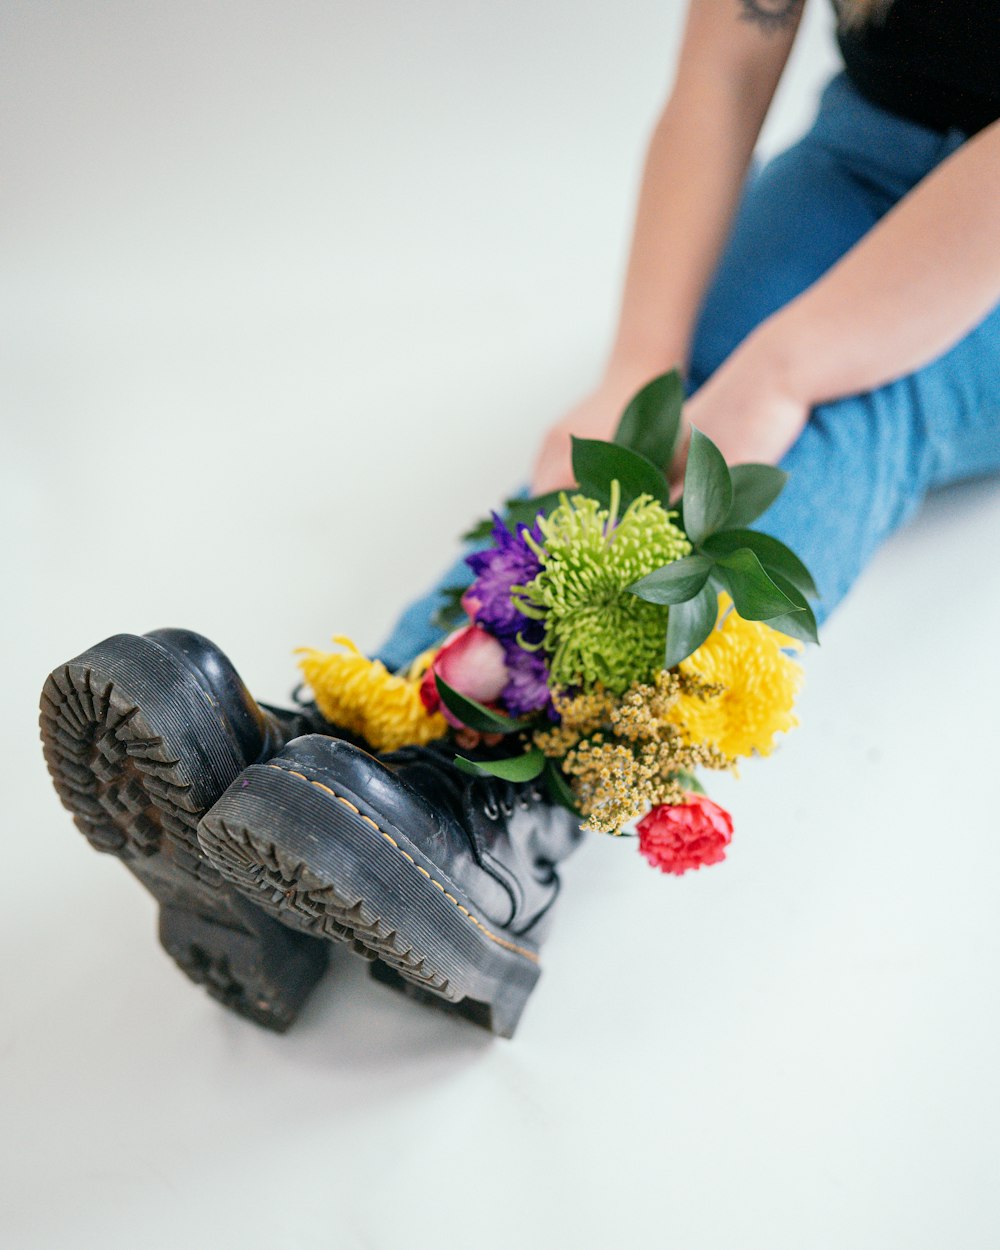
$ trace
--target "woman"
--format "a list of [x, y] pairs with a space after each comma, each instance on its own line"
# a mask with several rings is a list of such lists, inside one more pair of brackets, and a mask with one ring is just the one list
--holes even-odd
[[[674, 86], [650, 140], [618, 326], [601, 383], [547, 432], [530, 483], [535, 493], [571, 484], [569, 435], [609, 438], [629, 397], [653, 376], [681, 362], [692, 394], [685, 418], [713, 438], [730, 462], [779, 462], [793, 474], [786, 491], [757, 525], [800, 551], [818, 581], [821, 620], [837, 605], [880, 545], [935, 487], [1000, 468], [1000, 30], [996, 6], [935, 0], [843, 0], [838, 33], [847, 71], [828, 84], [812, 131], [744, 183], [758, 135], [794, 39], [802, 0], [692, 0]], [[440, 638], [431, 623], [443, 588], [469, 582], [463, 556], [434, 589], [406, 611], [378, 654], [394, 668]]]
[[[535, 492], [571, 484], [569, 435], [609, 438], [626, 400], [648, 379], [682, 361], [691, 393], [685, 418], [711, 436], [731, 462], [780, 461], [791, 473], [790, 485], [758, 524], [799, 550], [817, 577], [823, 617], [839, 602], [876, 549], [935, 486], [1000, 469], [1000, 86], [1000, 21], [993, 6], [918, 0], [844, 0], [839, 32], [847, 70], [829, 83], [811, 132], [747, 181], [754, 145], [795, 36], [802, 0], [692, 0], [675, 85], [650, 141], [618, 328], [601, 384], [547, 433], [533, 470]], [[43, 694], [42, 725], [48, 761], [59, 793], [93, 843], [122, 857], [160, 901], [162, 942], [189, 974], [234, 1009], [272, 1027], [286, 1028], [323, 968], [326, 938], [349, 941], [402, 986], [458, 1005], [509, 1036], [538, 975], [538, 951], [558, 888], [557, 865], [579, 840], [574, 821], [532, 786], [468, 777], [432, 748], [408, 748], [376, 760], [319, 718], [258, 707], [218, 648], [185, 630], [110, 639], [53, 672]], [[429, 594], [408, 609], [379, 654], [398, 669], [442, 636], [432, 620], [444, 587], [469, 584], [464, 556]]]

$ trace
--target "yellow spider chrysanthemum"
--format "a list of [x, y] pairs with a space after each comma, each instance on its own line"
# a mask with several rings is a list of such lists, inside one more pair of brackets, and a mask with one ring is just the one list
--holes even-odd
[[721, 693], [709, 695], [681, 694], [671, 711], [671, 717], [692, 741], [709, 743], [731, 759], [756, 753], [767, 755], [773, 751], [777, 734], [795, 727], [799, 723], [792, 710], [802, 679], [802, 667], [782, 649], [801, 649], [801, 644], [764, 623], [745, 620], [736, 613], [728, 596], [720, 595], [718, 624], [703, 644], [680, 665], [681, 672], [724, 687]]
[[419, 697], [420, 681], [436, 653], [436, 648], [423, 653], [410, 665], [405, 675], [391, 673], [380, 661], [368, 659], [348, 637], [334, 636], [333, 641], [345, 648], [344, 652], [323, 652], [313, 648], [298, 648], [299, 666], [322, 714], [333, 723], [359, 735], [377, 751], [389, 751], [408, 745], [423, 745], [446, 734], [448, 724], [440, 713], [429, 714]]

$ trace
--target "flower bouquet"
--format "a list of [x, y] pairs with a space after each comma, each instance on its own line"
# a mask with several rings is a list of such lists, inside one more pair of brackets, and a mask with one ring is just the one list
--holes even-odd
[[383, 751], [447, 738], [459, 769], [545, 785], [551, 799], [575, 811], [585, 828], [621, 836], [634, 823], [640, 852], [656, 867], [674, 874], [722, 860], [734, 829], [730, 815], [706, 796], [695, 772], [735, 768], [740, 757], [771, 754], [777, 735], [797, 724], [792, 708], [803, 675], [793, 653], [817, 637], [815, 618], [806, 598], [817, 593], [808, 569], [782, 542], [747, 527], [769, 507], [785, 484], [786, 473], [770, 465], [746, 464], [729, 468], [711, 440], [692, 427], [682, 496], [673, 504], [661, 465], [670, 464], [681, 429], [682, 386], [676, 371], [657, 377], [636, 394], [624, 411], [612, 442], [574, 438], [571, 456], [577, 488], [530, 499], [515, 498], [464, 537], [487, 545], [466, 558], [475, 579], [448, 604], [442, 621], [454, 631], [398, 674], [363, 656], [349, 639], [338, 636], [339, 653], [301, 649], [301, 668], [322, 713]]

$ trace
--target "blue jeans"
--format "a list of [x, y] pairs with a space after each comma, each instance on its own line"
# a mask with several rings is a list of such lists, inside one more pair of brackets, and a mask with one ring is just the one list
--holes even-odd
[[[928, 491], [969, 477], [1000, 472], [1000, 306], [955, 346], [924, 368], [876, 390], [818, 406], [781, 465], [792, 474], [785, 491], [754, 526], [781, 539], [799, 553], [814, 574], [820, 593], [816, 616], [821, 620], [840, 602], [884, 540], [915, 512]], [[942, 135], [871, 105], [840, 73], [825, 88], [814, 127], [799, 141], [749, 178], [729, 240], [701, 310], [692, 342], [690, 389], [702, 384], [752, 329], [818, 279], [897, 202], [967, 138], [960, 130]], [[445, 588], [469, 585], [472, 572], [464, 562], [471, 545], [425, 595], [407, 607], [377, 654], [390, 668], [398, 668], [444, 635], [430, 623]]]

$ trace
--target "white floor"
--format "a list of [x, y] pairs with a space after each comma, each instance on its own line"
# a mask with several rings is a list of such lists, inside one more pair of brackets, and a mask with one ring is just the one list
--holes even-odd
[[[981, 482], [939, 497], [879, 558], [809, 659], [801, 730], [774, 759], [718, 790], [739, 824], [728, 864], [677, 882], [650, 872], [626, 846], [593, 839], [571, 864], [542, 983], [509, 1044], [398, 999], [343, 956], [287, 1038], [268, 1036], [225, 1014], [180, 976], [154, 942], [154, 906], [119, 865], [90, 851], [52, 795], [37, 746], [34, 701], [47, 670], [109, 633], [187, 623], [224, 644], [259, 696], [281, 701], [295, 678], [289, 649], [342, 630], [373, 647], [398, 606], [437, 571], [462, 527], [521, 477], [539, 431], [594, 380], [612, 319], [644, 138], [669, 75], [681, 4], [435, 0], [77, 3], [32, 0], [0, 15], [3, 271], [0, 293], [6, 804], [2, 910], [0, 1244], [11, 1250], [190, 1250], [668, 1246], [692, 1250], [994, 1250], [998, 1243], [1000, 864], [996, 791], [998, 486]], [[764, 145], [773, 148], [802, 126], [833, 59], [823, 5], [813, 9]]]

